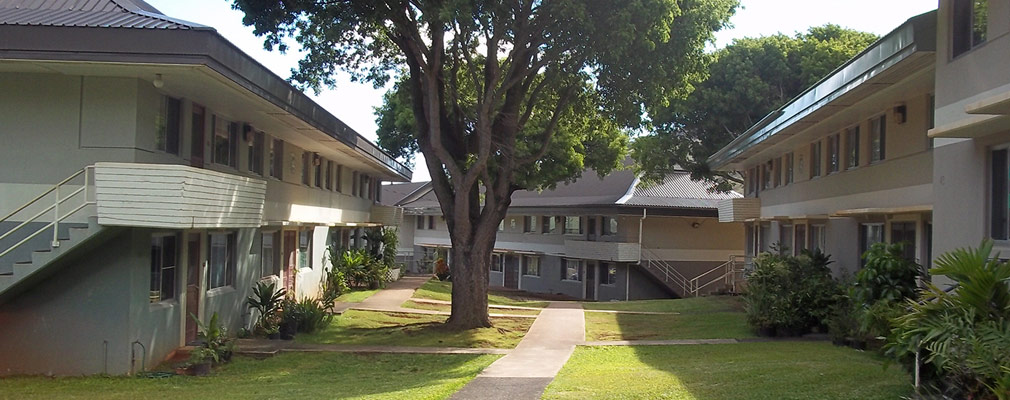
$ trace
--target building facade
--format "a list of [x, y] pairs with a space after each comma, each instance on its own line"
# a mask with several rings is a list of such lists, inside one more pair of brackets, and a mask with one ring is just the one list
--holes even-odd
[[411, 172], [208, 27], [174, 19], [138, 0], [47, 2], [0, 1], [0, 161], [0, 248], [0, 374], [125, 374], [151, 367], [197, 336], [195, 318], [207, 322], [214, 313], [233, 332], [254, 322], [244, 302], [255, 282], [274, 280], [298, 298], [317, 296], [326, 266], [326, 245], [352, 246], [359, 242], [361, 228], [397, 223], [398, 210], [378, 204], [382, 181], [409, 182]]
[[[601, 180], [593, 171], [587, 171], [575, 182], [542, 192], [522, 191], [514, 193], [509, 211], [499, 228], [493, 256], [489, 263], [489, 285], [533, 292], [566, 295], [574, 298], [603, 301], [676, 297], [730, 290], [725, 272], [731, 259], [742, 254], [743, 228], [741, 223], [718, 223], [716, 203], [719, 199], [734, 198], [737, 194], [709, 194], [702, 183], [692, 182], [686, 173], [673, 173], [661, 184], [641, 189], [633, 172], [617, 170]], [[399, 229], [401, 258], [413, 272], [430, 272], [440, 260], [451, 264], [449, 234], [437, 201], [428, 184], [385, 184], [383, 198], [389, 204], [404, 208], [404, 219]]]

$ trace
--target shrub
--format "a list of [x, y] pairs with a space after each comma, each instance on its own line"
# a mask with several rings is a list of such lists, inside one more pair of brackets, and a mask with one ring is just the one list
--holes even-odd
[[831, 263], [830, 259], [822, 253], [805, 251], [802, 255], [796, 257], [766, 253], [759, 255], [755, 261], [755, 266], [748, 276], [748, 288], [744, 298], [749, 324], [763, 333], [775, 330], [781, 335], [787, 336], [803, 334], [818, 326], [822, 326], [826, 323], [841, 292], [840, 286], [831, 278], [830, 271], [827, 266]]
[[920, 292], [919, 301], [908, 301], [910, 313], [895, 318], [891, 340], [886, 347], [887, 353], [910, 368], [914, 366], [914, 354], [921, 349], [924, 363], [922, 371], [928, 385], [948, 398], [994, 399], [1010, 399], [1010, 286], [1010, 264], [991, 256], [993, 241], [985, 239], [978, 249], [958, 249], [938, 257], [930, 273], [946, 276], [957, 283], [950, 293], [931, 284]]
[[865, 266], [856, 274], [856, 281], [854, 285], [855, 300], [868, 306], [882, 300], [890, 302], [902, 301], [906, 298], [914, 298], [917, 290], [917, 280], [920, 275], [921, 267], [913, 261], [904, 257], [903, 252], [904, 244], [875, 243], [862, 257], [866, 260]]
[[259, 313], [256, 328], [263, 333], [270, 331], [276, 324], [276, 315], [285, 296], [286, 290], [282, 288], [278, 289], [275, 282], [271, 281], [260, 281], [252, 289], [253, 294], [248, 297], [246, 301], [248, 308], [257, 310]]
[[215, 311], [209, 322], [205, 324], [194, 315], [191, 316], [197, 324], [199, 331], [198, 338], [203, 341], [203, 345], [191, 354], [191, 361], [198, 361], [193, 364], [211, 361], [215, 363], [230, 361], [234, 347], [234, 339], [228, 336], [227, 329], [220, 324], [218, 315]]
[[292, 298], [287, 298], [284, 302], [282, 314], [284, 315], [282, 319], [285, 325], [294, 332], [307, 333], [312, 333], [328, 325], [332, 318], [321, 300], [314, 298], [304, 298], [297, 302]]

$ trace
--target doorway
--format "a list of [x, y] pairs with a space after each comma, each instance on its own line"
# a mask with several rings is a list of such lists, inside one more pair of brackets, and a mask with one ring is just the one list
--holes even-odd
[[293, 295], [295, 292], [295, 283], [297, 267], [297, 236], [295, 231], [284, 231], [283, 238], [283, 243], [285, 266], [283, 273], [284, 275], [284, 287], [288, 293]]
[[597, 263], [586, 263], [586, 292], [585, 299], [590, 300], [596, 300], [596, 275]]
[[519, 289], [519, 266], [518, 257], [514, 255], [505, 255], [504, 282], [504, 286], [508, 288]]
[[897, 244], [900, 243], [904, 243], [903, 252], [903, 256], [907, 259], [912, 260], [916, 260], [917, 256], [916, 239], [916, 222], [891, 222], [891, 243]]
[[205, 129], [205, 108], [199, 105], [193, 104], [192, 108], [191, 151], [190, 162], [193, 167], [203, 168], [204, 164], [204, 151]]
[[199, 317], [200, 303], [200, 286], [202, 273], [201, 234], [197, 233], [188, 234], [187, 240], [188, 244], [187, 249], [187, 271], [186, 308], [184, 317], [185, 321], [185, 340], [186, 344], [194, 342], [197, 338], [198, 329], [196, 321], [191, 316], [195, 315]]

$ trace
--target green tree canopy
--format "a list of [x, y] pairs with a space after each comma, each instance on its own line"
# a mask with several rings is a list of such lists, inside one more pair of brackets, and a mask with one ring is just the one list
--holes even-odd
[[306, 53], [292, 79], [310, 89], [333, 85], [336, 71], [348, 71], [353, 77], [383, 85], [392, 78], [397, 86], [380, 109], [381, 144], [401, 157], [415, 150], [422, 152], [452, 240], [453, 303], [449, 324], [461, 328], [489, 326], [486, 297], [489, 261], [499, 222], [504, 218], [514, 190], [551, 187], [557, 182], [576, 178], [587, 165], [604, 172], [616, 167], [627, 141], [621, 133], [645, 125], [644, 115], [656, 113], [686, 96], [703, 76], [709, 59], [703, 48], [734, 11], [738, 0], [520, 0], [498, 1], [468, 0], [234, 0], [234, 7], [245, 12], [244, 22], [266, 37], [266, 47], [283, 46], [286, 38], [294, 38]]
[[738, 39], [713, 55], [716, 59], [709, 69], [709, 77], [684, 99], [674, 100], [670, 106], [653, 114], [654, 134], [637, 138], [632, 146], [632, 152], [646, 181], [657, 181], [674, 168], [689, 170], [695, 180], [708, 179], [720, 191], [730, 190], [737, 179], [734, 174], [711, 171], [705, 160], [768, 114], [786, 103], [874, 42], [877, 35], [829, 25], [810, 28], [808, 32], [789, 36], [781, 34], [764, 37]]

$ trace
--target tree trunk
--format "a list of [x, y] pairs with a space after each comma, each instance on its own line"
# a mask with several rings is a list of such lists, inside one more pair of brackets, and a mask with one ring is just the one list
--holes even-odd
[[452, 276], [451, 316], [446, 323], [451, 328], [461, 330], [488, 327], [492, 326], [488, 316], [488, 302], [487, 298], [489, 274], [489, 266], [494, 239], [477, 239], [486, 235], [470, 235], [464, 238], [457, 234], [452, 242], [452, 259], [450, 265]]

